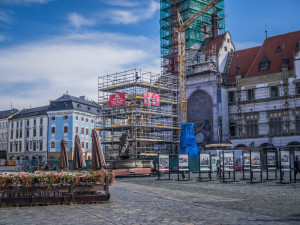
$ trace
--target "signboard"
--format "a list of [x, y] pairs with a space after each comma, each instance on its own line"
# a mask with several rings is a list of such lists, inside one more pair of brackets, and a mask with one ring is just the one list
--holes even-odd
[[160, 106], [160, 98], [159, 94], [157, 94], [149, 92], [144, 92], [143, 96], [144, 98], [144, 105]]
[[225, 153], [223, 154], [224, 158], [224, 171], [234, 171], [234, 160], [233, 153]]
[[244, 156], [243, 160], [244, 162], [244, 166], [250, 166], [250, 153], [244, 153], [243, 156]]
[[276, 165], [276, 153], [274, 152], [267, 152], [267, 162], [268, 166], [270, 166], [275, 167]]
[[185, 154], [179, 154], [178, 157], [178, 161], [179, 171], [189, 171], [189, 156]]
[[116, 94], [110, 95], [109, 102], [109, 106], [112, 107], [125, 105], [126, 101], [125, 93], [118, 93], [120, 94]]
[[289, 167], [290, 165], [290, 156], [289, 151], [281, 151], [281, 166]]
[[200, 166], [203, 167], [210, 167], [210, 154], [200, 154]]
[[159, 171], [169, 171], [169, 155], [165, 155], [159, 154]]
[[261, 163], [260, 152], [251, 152], [251, 163], [252, 171], [261, 171]]

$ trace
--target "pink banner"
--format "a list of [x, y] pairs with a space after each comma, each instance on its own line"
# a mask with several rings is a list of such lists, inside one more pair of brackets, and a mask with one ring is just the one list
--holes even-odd
[[157, 94], [149, 92], [144, 92], [144, 105], [160, 106], [160, 98], [159, 94]]
[[110, 95], [109, 104], [110, 107], [120, 106], [125, 105], [126, 100], [125, 93], [118, 93], [120, 94], [116, 94]]

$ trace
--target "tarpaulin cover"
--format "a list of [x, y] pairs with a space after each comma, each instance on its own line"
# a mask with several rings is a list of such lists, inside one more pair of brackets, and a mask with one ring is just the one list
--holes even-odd
[[190, 157], [197, 157], [199, 156], [199, 152], [197, 148], [197, 145], [194, 133], [193, 132], [194, 124], [192, 123], [182, 123], [181, 133], [180, 146], [181, 147], [179, 151], [180, 154], [189, 154]]

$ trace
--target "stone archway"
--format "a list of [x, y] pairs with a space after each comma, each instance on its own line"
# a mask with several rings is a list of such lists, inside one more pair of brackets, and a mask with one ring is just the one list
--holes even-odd
[[198, 148], [200, 150], [203, 148], [205, 144], [208, 144], [213, 142], [213, 103], [210, 95], [206, 92], [202, 90], [197, 90], [190, 96], [187, 102], [187, 121], [193, 123], [194, 123], [194, 131]]

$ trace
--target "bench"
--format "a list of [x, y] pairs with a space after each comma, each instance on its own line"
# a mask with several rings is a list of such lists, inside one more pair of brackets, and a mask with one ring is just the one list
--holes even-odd
[[121, 176], [130, 176], [130, 172], [129, 169], [118, 169], [116, 170], [112, 170], [112, 173], [116, 176], [114, 177]]
[[146, 174], [150, 176], [152, 176], [150, 175], [154, 172], [152, 168], [135, 168], [134, 171], [134, 175], [146, 175]]

